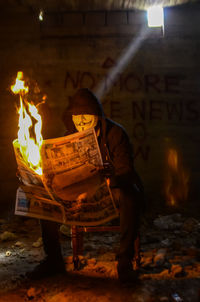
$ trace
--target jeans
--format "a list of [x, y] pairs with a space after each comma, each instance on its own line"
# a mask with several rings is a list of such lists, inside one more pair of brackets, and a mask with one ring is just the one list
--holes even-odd
[[115, 189], [111, 189], [116, 205], [119, 209], [120, 221], [120, 243], [119, 250], [117, 254], [117, 259], [127, 259], [132, 260], [135, 252], [134, 247], [134, 243], [139, 234], [140, 214], [140, 195], [135, 192], [135, 195], [130, 194], [130, 191], [127, 192], [118, 188], [113, 188]]

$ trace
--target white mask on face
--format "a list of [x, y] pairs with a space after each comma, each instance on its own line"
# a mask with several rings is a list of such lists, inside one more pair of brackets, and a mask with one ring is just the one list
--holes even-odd
[[98, 121], [98, 116], [94, 115], [86, 114], [83, 114], [79, 115], [72, 115], [72, 119], [74, 124], [76, 128], [79, 132], [89, 129], [96, 126]]

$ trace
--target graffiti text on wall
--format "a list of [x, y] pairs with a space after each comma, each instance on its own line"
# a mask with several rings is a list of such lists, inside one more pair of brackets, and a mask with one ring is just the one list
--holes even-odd
[[[180, 93], [180, 84], [183, 76], [175, 75], [165, 75], [161, 76], [157, 74], [148, 74], [143, 76], [143, 79], [134, 73], [129, 73], [127, 74], [119, 74], [113, 83], [112, 82], [113, 86], [121, 92], [125, 91], [132, 94], [137, 93], [141, 91], [148, 93], [153, 93], [151, 92], [160, 93], [171, 93], [176, 94]], [[108, 74], [101, 75], [93, 73], [89, 71], [81, 71], [71, 72], [67, 71], [65, 75], [64, 87], [65, 89], [70, 88], [76, 89], [78, 88], [87, 87], [93, 90], [98, 85], [99, 81], [103, 78], [104, 84], [104, 89], [106, 94], [107, 87], [110, 87], [110, 79]]]
[[[151, 146], [149, 142], [150, 138], [149, 132], [151, 128], [149, 124], [157, 124], [158, 128], [167, 125], [181, 125], [181, 123], [194, 123], [200, 120], [200, 115], [198, 101], [195, 99], [186, 99], [184, 92], [184, 81], [187, 79], [181, 75], [172, 75], [168, 74], [164, 75], [154, 74], [146, 74], [141, 76], [131, 72], [127, 73], [119, 74], [113, 83], [113, 92], [122, 93], [122, 99], [112, 97], [104, 98], [103, 103], [107, 111], [106, 113], [113, 119], [119, 121], [124, 121], [128, 109], [130, 127], [132, 128], [131, 137], [135, 143], [135, 158], [139, 158], [146, 162], [150, 159]], [[88, 71], [81, 71], [71, 72], [67, 71], [65, 75], [64, 88], [76, 90], [77, 88], [87, 87], [94, 91], [103, 77], [105, 96], [110, 83], [109, 74], [98, 74]]]

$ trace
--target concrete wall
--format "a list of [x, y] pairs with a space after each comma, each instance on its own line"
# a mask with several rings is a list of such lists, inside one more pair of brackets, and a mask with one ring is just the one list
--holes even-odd
[[[199, 154], [200, 108], [199, 102], [200, 34], [199, 19], [200, 5], [195, 4], [169, 8], [165, 8], [165, 26], [164, 37], [160, 29], [147, 29], [145, 11], [99, 11], [55, 13], [49, 13], [45, 14], [43, 23], [39, 21], [36, 15], [25, 11], [14, 12], [10, 11], [2, 13], [0, 19], [0, 32], [1, 36], [0, 53], [1, 60], [0, 65], [1, 79], [0, 86], [0, 126], [1, 170], [0, 181], [2, 209], [13, 209], [15, 194], [18, 183], [15, 175], [16, 165], [11, 141], [17, 136], [17, 122], [18, 118], [14, 104], [19, 100], [9, 92], [9, 87], [13, 82], [18, 70], [23, 70], [26, 76], [37, 81], [41, 89], [48, 97], [47, 101], [48, 111], [45, 111], [44, 124], [45, 136], [61, 136], [64, 132], [64, 127], [61, 121], [61, 115], [68, 102], [68, 98], [80, 87], [88, 87], [95, 91], [100, 97], [107, 115], [124, 126], [129, 134], [134, 146], [135, 154], [135, 166], [144, 181], [149, 202], [149, 209], [160, 209], [166, 204], [166, 200], [163, 188], [169, 169], [167, 165], [167, 151], [170, 147], [176, 150], [182, 166], [181, 175], [187, 172], [190, 176], [189, 185], [189, 195], [187, 199], [187, 206], [191, 211], [198, 206], [199, 196], [199, 170], [200, 158]], [[173, 173], [173, 186], [185, 187]]]

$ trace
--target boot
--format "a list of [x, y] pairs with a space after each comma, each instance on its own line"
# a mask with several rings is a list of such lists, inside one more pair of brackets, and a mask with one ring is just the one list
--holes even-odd
[[58, 259], [50, 257], [47, 256], [44, 260], [41, 261], [39, 265], [36, 266], [32, 272], [28, 272], [26, 276], [31, 279], [36, 280], [40, 279], [54, 275], [59, 274], [64, 274], [66, 273], [65, 266], [63, 259]]
[[118, 276], [119, 281], [123, 284], [138, 284], [139, 280], [138, 278], [139, 276], [138, 271], [134, 270], [133, 267], [132, 262], [130, 259], [124, 258], [122, 258], [118, 260], [117, 268]]

